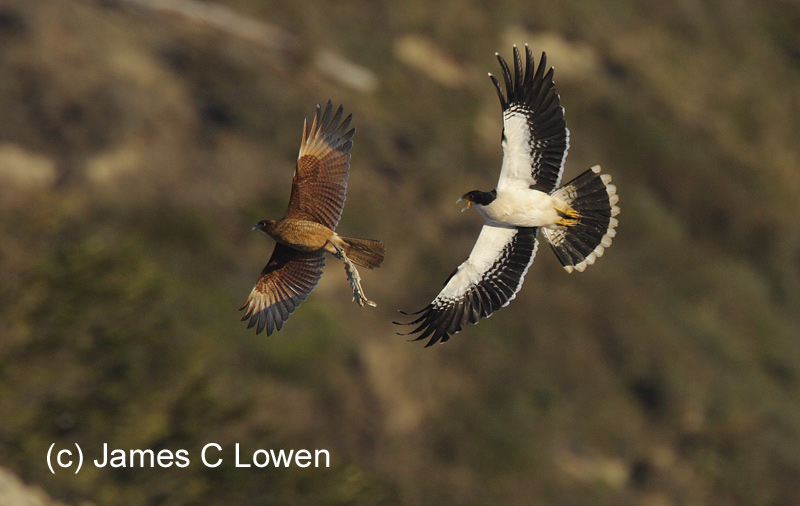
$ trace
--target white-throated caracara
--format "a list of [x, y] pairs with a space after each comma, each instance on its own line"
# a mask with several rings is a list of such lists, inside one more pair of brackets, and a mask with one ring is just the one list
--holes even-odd
[[418, 315], [412, 322], [397, 324], [417, 326], [408, 335], [420, 334], [413, 340], [430, 339], [426, 346], [446, 341], [467, 323], [474, 324], [508, 304], [520, 289], [537, 250], [540, 229], [565, 269], [582, 271], [604, 253], [615, 235], [618, 195], [609, 175], [600, 174], [600, 166], [594, 166], [563, 186], [559, 186], [569, 145], [569, 134], [553, 79], [553, 69], [546, 70], [546, 56], [543, 52], [537, 68], [530, 50], [526, 44], [524, 68], [518, 49], [513, 47], [514, 69], [513, 74], [501, 56], [496, 54], [502, 70], [505, 88], [490, 74], [501, 103], [503, 118], [502, 150], [503, 158], [500, 175], [495, 189], [488, 191], [472, 191], [459, 198], [467, 203], [463, 210], [474, 206], [486, 220], [470, 255], [452, 274], [437, 297], [428, 305], [412, 315]]

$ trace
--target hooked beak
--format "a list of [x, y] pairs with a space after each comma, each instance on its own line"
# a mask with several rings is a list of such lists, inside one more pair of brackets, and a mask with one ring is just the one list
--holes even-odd
[[[461, 210], [462, 213], [472, 207], [473, 203], [472, 201], [467, 201], [467, 203]], [[467, 200], [462, 197], [460, 197], [457, 201], [457, 203], [461, 202], [465, 200]]]
[[260, 228], [259, 224], [257, 224], [253, 226], [251, 230], [256, 231], [254, 230], [259, 230], [261, 227]]

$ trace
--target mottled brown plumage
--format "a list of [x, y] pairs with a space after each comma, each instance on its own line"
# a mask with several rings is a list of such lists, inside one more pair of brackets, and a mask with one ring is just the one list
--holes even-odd
[[257, 334], [266, 329], [267, 336], [281, 328], [290, 315], [311, 292], [319, 281], [325, 264], [325, 251], [344, 261], [347, 274], [353, 288], [354, 300], [360, 305], [375, 305], [364, 296], [357, 270], [353, 264], [374, 268], [381, 265], [384, 255], [384, 246], [378, 241], [341, 237], [335, 231], [344, 206], [352, 140], [355, 128], [348, 130], [352, 114], [342, 120], [343, 110], [341, 105], [334, 114], [330, 100], [324, 110], [318, 105], [311, 126], [305, 121], [300, 151], [294, 174], [289, 204], [284, 218], [277, 220], [265, 220], [253, 227], [270, 235], [277, 243], [270, 259], [264, 268], [252, 291], [240, 310], [245, 310], [244, 321], [249, 319], [248, 328], [255, 326]]

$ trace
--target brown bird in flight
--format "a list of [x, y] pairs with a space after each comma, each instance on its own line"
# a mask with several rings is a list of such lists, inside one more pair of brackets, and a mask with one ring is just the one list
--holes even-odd
[[318, 105], [309, 129], [307, 119], [304, 123], [301, 145], [293, 178], [290, 198], [285, 216], [279, 220], [264, 220], [254, 226], [252, 230], [261, 230], [277, 241], [273, 253], [260, 275], [252, 291], [240, 309], [245, 311], [242, 321], [249, 320], [248, 328], [256, 327], [256, 334], [266, 329], [267, 336], [280, 329], [289, 317], [314, 289], [322, 274], [327, 252], [342, 260], [353, 291], [354, 301], [360, 306], [366, 305], [375, 306], [364, 294], [355, 264], [371, 269], [381, 266], [385, 253], [384, 245], [380, 241], [343, 237], [334, 232], [343, 211], [354, 128], [348, 129], [352, 119], [352, 113], [342, 120], [343, 110], [342, 105], [333, 113], [332, 104], [329, 100], [324, 110]]

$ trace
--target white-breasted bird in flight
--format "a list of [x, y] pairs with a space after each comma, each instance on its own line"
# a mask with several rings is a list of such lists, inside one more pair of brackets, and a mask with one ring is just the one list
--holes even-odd
[[416, 313], [413, 321], [397, 324], [416, 326], [408, 335], [418, 335], [414, 341], [429, 338], [427, 346], [447, 340], [467, 323], [474, 324], [508, 304], [520, 289], [525, 275], [536, 254], [540, 229], [567, 272], [582, 271], [604, 253], [615, 235], [618, 195], [609, 175], [601, 174], [599, 166], [594, 166], [564, 185], [559, 186], [569, 145], [569, 134], [553, 79], [553, 69], [546, 70], [546, 56], [544, 52], [537, 67], [530, 49], [526, 44], [524, 68], [518, 49], [513, 47], [513, 75], [502, 56], [496, 54], [502, 70], [505, 92], [496, 78], [490, 74], [502, 106], [503, 122], [502, 148], [503, 158], [499, 179], [492, 191], [469, 191], [459, 199], [467, 202], [463, 210], [474, 206], [486, 220], [469, 256], [450, 276], [441, 291], [431, 303]]

